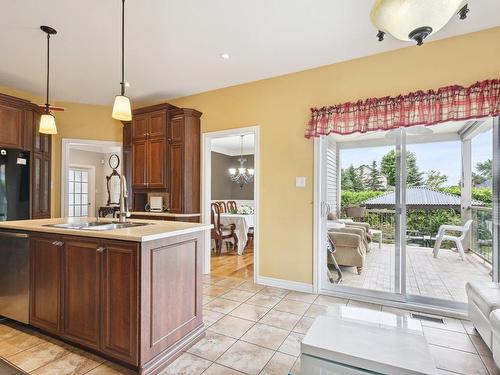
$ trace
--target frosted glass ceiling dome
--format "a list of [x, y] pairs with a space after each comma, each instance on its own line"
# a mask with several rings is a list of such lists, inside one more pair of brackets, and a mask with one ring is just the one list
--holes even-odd
[[385, 33], [389, 33], [399, 40], [406, 41], [415, 41], [418, 45], [422, 44], [424, 39], [430, 35], [435, 33], [444, 27], [454, 15], [459, 14], [461, 19], [465, 19], [468, 13], [467, 0], [377, 0], [372, 9], [370, 17], [372, 22], [379, 30], [378, 36], [380, 41], [383, 40]]

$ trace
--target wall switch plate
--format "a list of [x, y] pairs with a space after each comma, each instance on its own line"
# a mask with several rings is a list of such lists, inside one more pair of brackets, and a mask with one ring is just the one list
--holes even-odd
[[306, 177], [296, 177], [296, 181], [295, 183], [296, 187], [300, 188], [304, 188], [306, 185]]

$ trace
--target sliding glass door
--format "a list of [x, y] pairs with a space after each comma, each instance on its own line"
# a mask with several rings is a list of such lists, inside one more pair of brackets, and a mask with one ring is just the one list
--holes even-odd
[[319, 247], [318, 280], [320, 291], [351, 294], [447, 308], [464, 309], [466, 300], [465, 285], [467, 281], [496, 279], [498, 272], [498, 219], [498, 202], [492, 198], [498, 195], [500, 176], [499, 157], [500, 133], [492, 124], [499, 119], [446, 123], [428, 128], [418, 127], [357, 135], [325, 137], [316, 141], [317, 170], [317, 201], [321, 202], [317, 215], [318, 242]]

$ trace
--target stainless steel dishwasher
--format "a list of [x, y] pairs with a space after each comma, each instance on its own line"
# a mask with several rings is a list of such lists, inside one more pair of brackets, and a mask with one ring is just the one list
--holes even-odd
[[5, 231], [0, 231], [0, 315], [23, 323], [29, 323], [29, 235], [21, 232]]

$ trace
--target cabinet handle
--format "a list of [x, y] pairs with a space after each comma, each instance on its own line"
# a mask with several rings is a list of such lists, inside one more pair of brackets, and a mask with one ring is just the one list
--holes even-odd
[[105, 247], [101, 246], [97, 248], [96, 251], [96, 252], [100, 253], [103, 253], [106, 249]]
[[168, 138], [167, 141], [168, 139], [168, 143], [172, 143], [172, 138]]
[[61, 247], [64, 245], [64, 242], [60, 241], [53, 241], [53, 242], [52, 244], [56, 246]]

